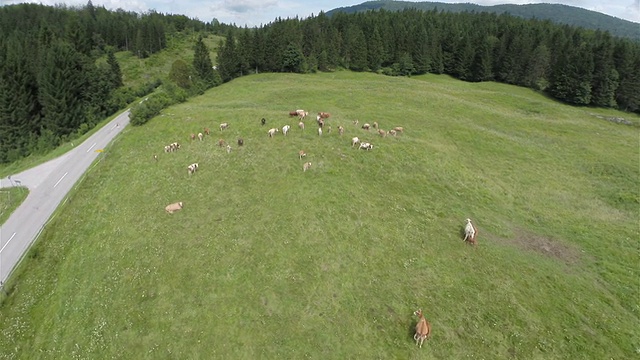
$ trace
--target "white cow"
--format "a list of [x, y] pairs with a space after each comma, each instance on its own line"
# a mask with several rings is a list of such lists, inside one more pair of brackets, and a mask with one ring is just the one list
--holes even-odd
[[282, 132], [285, 137], [289, 131], [291, 127], [289, 125], [285, 125], [284, 127], [283, 125]]

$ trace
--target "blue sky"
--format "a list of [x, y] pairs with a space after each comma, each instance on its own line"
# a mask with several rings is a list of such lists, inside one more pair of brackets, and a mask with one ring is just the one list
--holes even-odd
[[[152, 9], [164, 13], [181, 14], [207, 22], [215, 18], [224, 23], [234, 23], [241, 26], [257, 26], [271, 22], [278, 17], [284, 18], [297, 16], [301, 18], [305, 18], [313, 14], [318, 14], [321, 10], [328, 11], [335, 8], [359, 4], [366, 1], [342, 0], [327, 0], [323, 1], [315, 0], [91, 0], [94, 5], [101, 5], [109, 9], [121, 8], [129, 11], [142, 12]], [[438, 0], [447, 3], [471, 2], [482, 5], [542, 3], [557, 3], [580, 7], [596, 11], [627, 20], [640, 23], [640, 0], [545, 0], [541, 1], [529, 0], [518, 0], [514, 1], [504, 0], [466, 0], [460, 1]], [[31, 2], [52, 5], [63, 3], [71, 6], [85, 5], [89, 0], [0, 0], [0, 4], [4, 5], [25, 2]]]

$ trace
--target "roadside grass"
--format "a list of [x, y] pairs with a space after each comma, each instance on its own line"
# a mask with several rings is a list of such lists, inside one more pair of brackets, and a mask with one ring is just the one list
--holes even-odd
[[[27, 196], [29, 192], [27, 188], [23, 187], [8, 187], [6, 188], [0, 187], [0, 225], [4, 223], [8, 219], [10, 215], [24, 200]], [[2, 244], [0, 244], [0, 249], [2, 248]]]
[[[6, 285], [8, 293], [0, 308], [0, 358], [124, 358], [147, 359], [198, 358], [304, 358], [319, 359], [474, 358], [571, 359], [634, 358], [640, 349], [638, 304], [640, 271], [638, 261], [639, 156], [638, 128], [608, 122], [590, 115], [623, 116], [637, 123], [639, 118], [610, 110], [576, 108], [556, 103], [530, 90], [494, 83], [467, 84], [441, 75], [398, 78], [362, 73], [338, 72], [309, 75], [269, 74], [245, 76], [167, 110], [144, 126], [127, 128], [71, 196]], [[433, 337], [419, 350], [412, 339], [415, 309], [422, 308], [433, 327]], [[460, 233], [466, 217], [472, 218], [479, 229], [477, 248], [462, 243]], [[405, 133], [384, 139], [359, 127], [376, 120], [384, 130], [403, 125]], [[332, 132], [317, 135], [313, 113], [330, 111]], [[311, 112], [303, 133], [287, 112], [300, 108]], [[369, 152], [350, 148], [353, 135], [375, 144]], [[291, 134], [268, 138], [267, 129], [291, 124]], [[188, 140], [188, 135], [208, 126], [213, 132], [201, 142]], [[184, 209], [170, 216], [162, 208], [175, 201], [184, 201]], [[178, 140], [183, 146], [177, 153], [162, 153], [163, 146]], [[186, 165], [198, 161], [199, 171], [188, 177]], [[216, 145], [219, 138], [233, 146], [230, 154]], [[302, 162], [312, 161], [312, 169], [303, 173]], [[231, 123], [226, 131], [217, 130], [221, 122]], [[299, 149], [305, 149], [308, 157], [298, 160]], [[243, 148], [236, 145], [237, 137], [245, 139]], [[340, 138], [338, 124], [347, 129]]]

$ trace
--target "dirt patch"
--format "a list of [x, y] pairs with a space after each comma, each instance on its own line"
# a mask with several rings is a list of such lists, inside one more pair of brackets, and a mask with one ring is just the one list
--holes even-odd
[[517, 236], [511, 239], [507, 239], [507, 241], [521, 248], [551, 257], [561, 261], [569, 265], [573, 265], [579, 263], [582, 259], [582, 252], [578, 249], [551, 238], [535, 234], [520, 230], [516, 231]]

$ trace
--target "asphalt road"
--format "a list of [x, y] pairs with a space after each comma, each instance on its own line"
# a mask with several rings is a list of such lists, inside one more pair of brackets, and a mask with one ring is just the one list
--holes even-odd
[[107, 146], [129, 123], [129, 111], [127, 110], [108, 123], [82, 143], [76, 145], [72, 150], [57, 158], [36, 167], [0, 180], [0, 188], [16, 186], [26, 186], [30, 192], [24, 202], [13, 212], [8, 220], [0, 226], [0, 281], [5, 282], [51, 217], [54, 212], [75, 184], [100, 154], [99, 150]]

